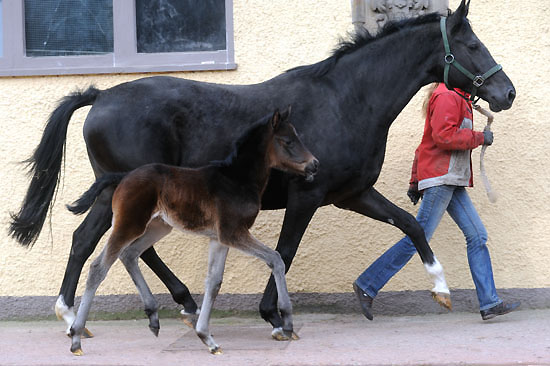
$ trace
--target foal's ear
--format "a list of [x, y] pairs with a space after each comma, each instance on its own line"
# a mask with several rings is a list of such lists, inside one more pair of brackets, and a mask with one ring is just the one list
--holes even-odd
[[281, 114], [281, 119], [284, 121], [288, 120], [291, 113], [291, 105], [289, 105], [285, 111]]
[[281, 119], [281, 115], [279, 111], [279, 109], [276, 109], [271, 119], [271, 123], [273, 130], [277, 130], [279, 126]]

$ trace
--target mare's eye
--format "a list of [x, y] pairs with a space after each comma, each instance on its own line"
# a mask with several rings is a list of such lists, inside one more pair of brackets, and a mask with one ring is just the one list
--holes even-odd
[[472, 50], [476, 50], [479, 49], [479, 43], [477, 42], [473, 42], [469, 44], [468, 43], [468, 48]]

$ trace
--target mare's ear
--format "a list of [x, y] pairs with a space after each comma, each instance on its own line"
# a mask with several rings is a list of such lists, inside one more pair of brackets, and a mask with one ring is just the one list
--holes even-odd
[[462, 0], [459, 6], [455, 12], [451, 14], [448, 21], [450, 26], [451, 34], [455, 33], [459, 30], [466, 20], [469, 10], [470, 0]]
[[271, 119], [271, 123], [273, 130], [277, 130], [279, 126], [281, 119], [281, 115], [279, 111], [279, 109], [276, 109]]
[[462, 0], [459, 6], [455, 12], [454, 14], [461, 18], [466, 18], [469, 12], [470, 0]]

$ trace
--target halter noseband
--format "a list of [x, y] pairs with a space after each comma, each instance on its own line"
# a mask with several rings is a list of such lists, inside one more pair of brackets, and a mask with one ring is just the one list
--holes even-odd
[[454, 66], [457, 69], [472, 81], [473, 85], [471, 93], [470, 99], [475, 105], [476, 101], [474, 101], [478, 88], [482, 86], [487, 79], [502, 69], [502, 65], [497, 64], [482, 75], [475, 75], [466, 69], [456, 60], [454, 55], [451, 53], [446, 30], [446, 21], [447, 17], [441, 17], [440, 26], [445, 51], [444, 82], [446, 87], [451, 90], [455, 90], [448, 84], [448, 77], [450, 66]]

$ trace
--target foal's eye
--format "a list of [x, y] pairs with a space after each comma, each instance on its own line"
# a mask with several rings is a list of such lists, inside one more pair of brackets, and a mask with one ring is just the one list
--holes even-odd
[[280, 143], [280, 144], [287, 148], [292, 147], [293, 143], [293, 141], [289, 139], [280, 138], [278, 139]]

